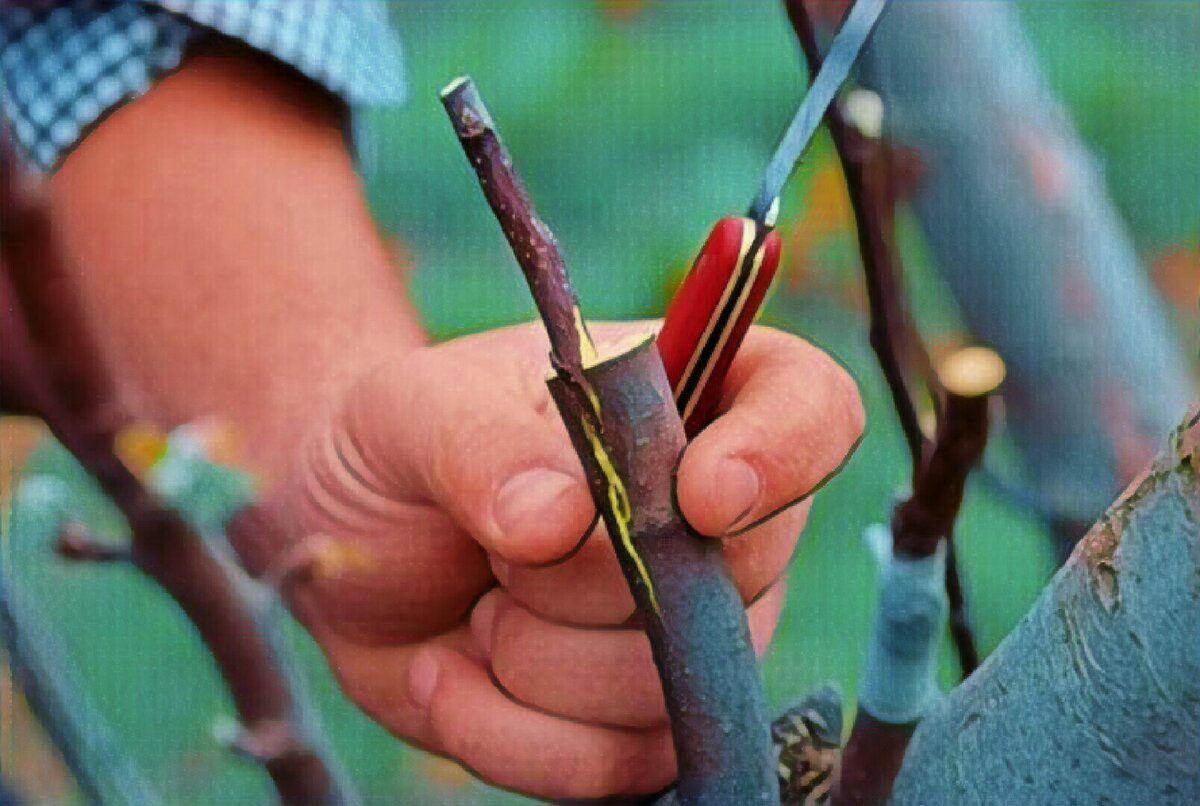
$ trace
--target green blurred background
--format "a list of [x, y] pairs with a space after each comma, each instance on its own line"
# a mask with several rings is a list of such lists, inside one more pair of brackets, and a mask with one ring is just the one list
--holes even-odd
[[[564, 0], [485, 2], [394, 2], [393, 17], [407, 45], [411, 101], [404, 109], [371, 112], [360, 121], [369, 195], [382, 227], [396, 238], [398, 257], [430, 330], [439, 339], [533, 317], [529, 295], [444, 118], [436, 93], [451, 77], [470, 71], [484, 93], [540, 211], [561, 241], [586, 311], [593, 319], [657, 316], [715, 215], [740, 212], [806, 81], [781, 5], [773, 0]], [[884, 519], [908, 472], [906, 454], [868, 347], [856, 251], [838, 171], [823, 136], [799, 170], [784, 200], [785, 265], [763, 320], [804, 335], [830, 351], [859, 378], [868, 414], [868, 435], [843, 474], [819, 496], [791, 572], [789, 602], [764, 670], [770, 702], [778, 707], [820, 681], [837, 680], [852, 704], [874, 600], [874, 566], [860, 538], [864, 526]], [[1018, 4], [1046, 71], [1100, 164], [1146, 265], [1170, 302], [1191, 356], [1197, 351], [1195, 292], [1200, 282], [1200, 2], [1030, 1]], [[218, 680], [178, 612], [150, 585], [125, 569], [63, 566], [50, 555], [46, 530], [18, 513], [5, 521], [6, 556], [27, 589], [41, 591], [40, 608], [61, 632], [100, 709], [150, 782], [170, 804], [259, 804], [271, 798], [265, 775], [219, 748], [210, 735], [214, 718], [231, 713]], [[989, 651], [1018, 620], [1051, 574], [1050, 550], [1041, 525], [976, 484], [970, 488], [957, 539], [972, 616], [982, 648]], [[406, 749], [342, 699], [311, 642], [296, 628], [293, 639], [308, 659], [331, 739], [370, 804], [517, 803], [521, 798], [486, 787], [452, 764]], [[18, 699], [5, 690], [4, 769], [35, 803], [75, 802], [70, 783], [46, 755]], [[952, 338], [960, 326], [954, 305], [936, 279], [912, 221], [901, 216], [901, 240], [918, 320], [931, 343]], [[42, 448], [28, 470], [58, 474], [77, 487], [100, 529], [119, 534], [119, 522], [59, 452]], [[1020, 474], [1003, 438], [991, 450], [999, 467]], [[945, 654], [944, 681], [954, 681], [950, 656]]]

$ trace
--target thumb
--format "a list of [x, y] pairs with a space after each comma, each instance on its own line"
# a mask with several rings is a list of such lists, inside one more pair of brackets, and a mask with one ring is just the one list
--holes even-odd
[[522, 373], [506, 350], [486, 349], [496, 338], [472, 337], [457, 343], [416, 351], [398, 362], [381, 367], [355, 390], [345, 411], [348, 442], [361, 452], [362, 463], [389, 484], [385, 495], [433, 503], [443, 509], [488, 551], [517, 564], [539, 564], [559, 559], [574, 549], [589, 527], [594, 511], [583, 471], [542, 384], [522, 383]]

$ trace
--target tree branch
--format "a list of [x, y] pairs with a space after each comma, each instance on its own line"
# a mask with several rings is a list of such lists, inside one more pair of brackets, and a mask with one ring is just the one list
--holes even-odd
[[[848, 122], [838, 104], [834, 102], [826, 111], [825, 122], [841, 162], [854, 217], [870, 311], [870, 342], [887, 385], [914, 467], [919, 468], [929, 444], [921, 429], [912, 391], [905, 377], [905, 370], [915, 364], [925, 371], [926, 381], [931, 377], [929, 360], [907, 312], [900, 277], [898, 252], [894, 240], [894, 200], [888, 186], [889, 168], [885, 145], [877, 139], [868, 137]], [[786, 10], [805, 59], [809, 77], [817, 75], [823, 62], [815, 28], [802, 0], [785, 0]]]
[[1107, 192], [1098, 161], [1087, 149], [1051, 90], [1022, 29], [1015, 4], [966, 2], [924, 3], [893, 3], [859, 62], [859, 80], [880, 95], [888, 112], [883, 126], [890, 141], [919, 151], [927, 171], [910, 203], [941, 276], [947, 281], [972, 331], [1002, 354], [1010, 372], [1005, 392], [1006, 423], [1024, 457], [1039, 510], [1057, 514], [1058, 534], [1064, 560], [1075, 540], [1153, 454], [1156, 446], [1186, 412], [1192, 393], [1195, 362], [1186, 359]]
[[593, 352], [554, 240], [534, 214], [487, 112], [469, 79], [459, 79], [443, 91], [443, 101], [463, 148], [528, 280], [551, 340], [556, 375], [548, 385], [587, 475], [594, 500], [603, 517], [651, 645], [671, 719], [679, 772], [675, 796], [682, 804], [778, 804], [779, 790], [763, 694], [742, 603], [723, 561], [719, 544], [689, 533], [673, 504], [671, 477], [687, 440], [652, 336], [602, 362]]
[[[112, 500], [128, 521], [133, 537], [130, 554], [135, 565], [155, 581], [180, 605], [209, 649], [226, 682], [243, 723], [251, 729], [262, 723], [292, 723], [295, 704], [278, 664], [233, 582], [206, 548], [200, 536], [174, 511], [161, 505], [113, 451], [120, 429], [129, 424], [91, 331], [86, 310], [75, 293], [68, 264], [72, 260], [56, 230], [44, 183], [22, 174], [7, 143], [0, 150], [4, 176], [0, 181], [0, 266], [20, 314], [13, 320], [26, 330], [21, 343], [35, 353], [26, 364], [39, 370], [26, 391], [50, 429]], [[296, 751], [264, 763], [284, 804], [340, 804], [347, 801], [335, 784], [323, 759], [309, 747], [298, 747]]]
[[[910, 454], [915, 482], [934, 446], [921, 429], [913, 388], [906, 378], [906, 371], [922, 378], [940, 418], [942, 392], [928, 353], [909, 313], [903, 288], [901, 262], [894, 238], [894, 215], [899, 191], [894, 180], [896, 149], [876, 137], [868, 136], [849, 121], [836, 103], [827, 110], [826, 123], [840, 160], [854, 217], [869, 305], [870, 342], [887, 385]], [[978, 651], [967, 620], [965, 598], [952, 541], [947, 544], [945, 584], [950, 605], [951, 634], [964, 679], [978, 666]], [[812, 76], [819, 71], [822, 59], [815, 26], [802, 0], [785, 0], [786, 10]]]
[[120, 749], [80, 684], [78, 672], [39, 613], [13, 585], [9, 570], [0, 565], [0, 632], [9, 666], [32, 711], [59, 751], [84, 796], [93, 804], [119, 803], [131, 806], [153, 806], [161, 802]]

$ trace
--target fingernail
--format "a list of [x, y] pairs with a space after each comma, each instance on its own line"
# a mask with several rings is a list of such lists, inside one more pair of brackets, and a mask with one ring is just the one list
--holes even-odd
[[436, 688], [440, 671], [436, 658], [430, 652], [424, 652], [415, 658], [410, 669], [409, 692], [411, 698], [416, 705], [423, 710], [427, 710], [429, 706]]
[[742, 459], [726, 457], [718, 463], [715, 473], [714, 491], [719, 509], [722, 514], [721, 522], [726, 524], [724, 531], [729, 532], [746, 520], [757, 503], [762, 489], [761, 479], [757, 471]]
[[587, 504], [587, 490], [581, 479], [546, 467], [523, 471], [506, 482], [497, 496], [494, 507], [495, 519], [504, 541], [523, 540], [534, 547], [548, 538], [561, 541], [564, 520], [575, 516], [574, 510]]
[[482, 652], [484, 660], [490, 660], [492, 649], [492, 640], [497, 608], [495, 595], [487, 595], [479, 603], [472, 612], [470, 623], [471, 632], [476, 644]]

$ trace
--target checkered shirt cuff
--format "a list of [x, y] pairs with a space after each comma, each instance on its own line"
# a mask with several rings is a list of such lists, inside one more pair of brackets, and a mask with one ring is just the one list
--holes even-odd
[[95, 124], [117, 106], [146, 92], [156, 79], [178, 67], [190, 41], [215, 31], [239, 40], [294, 67], [346, 101], [351, 107], [400, 104], [406, 95], [401, 47], [387, 20], [386, 3], [369, 0], [159, 0], [155, 2], [121, 2], [117, 0], [73, 0], [69, 2], [25, 2], [0, 0], [0, 95], [14, 138], [31, 162], [43, 170], [52, 170]]

